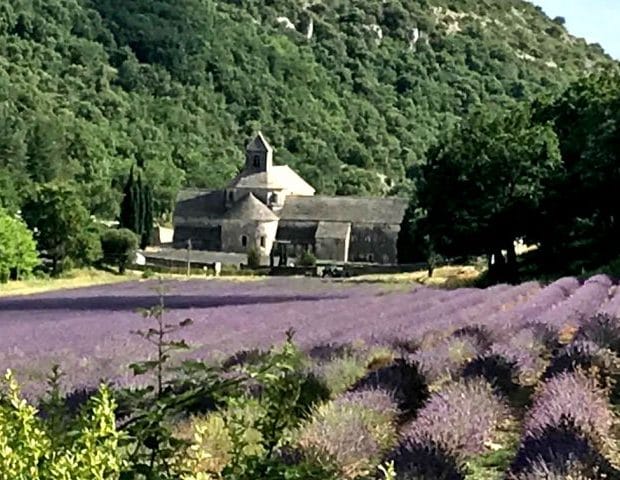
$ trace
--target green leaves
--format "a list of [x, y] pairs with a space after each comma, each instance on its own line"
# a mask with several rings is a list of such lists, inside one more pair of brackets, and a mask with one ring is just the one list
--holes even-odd
[[103, 261], [108, 264], [118, 266], [119, 273], [123, 274], [127, 266], [131, 264], [138, 247], [138, 238], [131, 230], [122, 228], [120, 229], [108, 229], [103, 232], [101, 236], [101, 246], [103, 254]]
[[[90, 399], [80, 416], [75, 420], [63, 417], [62, 430], [56, 420], [60, 419], [58, 410], [52, 410], [47, 420], [40, 419], [35, 408], [21, 398], [18, 386], [10, 370], [0, 385], [0, 480], [105, 480], [114, 480], [119, 478], [124, 462], [119, 445], [122, 436], [116, 429], [114, 411], [116, 407], [110, 392], [105, 386], [101, 386], [97, 394]], [[52, 402], [58, 408], [57, 382], [60, 373], [56, 370], [52, 374]]]
[[68, 258], [86, 264], [92, 263], [102, 255], [98, 236], [89, 214], [81, 201], [76, 185], [64, 183], [50, 183], [39, 185], [23, 207], [23, 216], [30, 227], [36, 231], [36, 238], [39, 250], [44, 251], [53, 263], [53, 272], [57, 275], [61, 270], [61, 262]]
[[514, 251], [513, 242], [530, 234], [534, 228], [532, 217], [538, 210], [546, 194], [545, 186], [562, 167], [557, 138], [553, 130], [547, 125], [535, 125], [528, 108], [518, 107], [506, 113], [480, 109], [458, 128], [446, 136], [442, 143], [430, 152], [428, 165], [423, 169], [424, 182], [420, 192], [421, 207], [427, 211], [426, 224], [433, 244], [439, 253], [455, 256], [464, 255], [497, 254], [503, 250]]
[[36, 243], [33, 238], [33, 234], [19, 217], [12, 216], [0, 208], [0, 283], [8, 281], [12, 271], [15, 278], [19, 279], [30, 274], [35, 267], [40, 263], [36, 248]]

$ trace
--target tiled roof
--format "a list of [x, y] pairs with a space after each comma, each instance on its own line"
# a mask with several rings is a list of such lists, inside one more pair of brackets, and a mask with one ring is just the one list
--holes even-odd
[[174, 215], [175, 223], [191, 219], [198, 219], [202, 220], [217, 219], [221, 218], [225, 212], [225, 190], [215, 190], [215, 191], [195, 189], [187, 189], [180, 192], [177, 197]]
[[229, 184], [229, 188], [264, 189], [287, 190], [298, 195], [314, 195], [315, 189], [310, 185], [292, 169], [288, 166], [283, 166], [273, 166], [266, 172], [259, 172], [245, 171], [241, 173]]
[[271, 146], [261, 132], [258, 132], [257, 136], [246, 146], [246, 150], [251, 151], [262, 151], [267, 152], [272, 150]]
[[350, 233], [351, 227], [351, 223], [347, 222], [335, 222], [319, 221], [317, 229], [315, 235], [316, 238], [331, 239], [345, 239]]
[[335, 196], [288, 196], [279, 217], [287, 221], [322, 221], [379, 224], [401, 224], [407, 205], [407, 200], [398, 197], [380, 198], [370, 198]]
[[278, 221], [278, 216], [263, 203], [259, 200], [251, 193], [250, 193], [236, 202], [224, 215], [224, 219], [229, 220], [245, 220], [268, 221]]

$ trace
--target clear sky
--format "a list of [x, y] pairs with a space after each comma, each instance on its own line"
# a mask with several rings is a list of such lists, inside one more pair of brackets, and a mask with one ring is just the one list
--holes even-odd
[[620, 60], [620, 0], [530, 0], [535, 4], [541, 6], [549, 17], [563, 16], [566, 20], [566, 27], [573, 35], [584, 38], [590, 43], [599, 43], [610, 55]]

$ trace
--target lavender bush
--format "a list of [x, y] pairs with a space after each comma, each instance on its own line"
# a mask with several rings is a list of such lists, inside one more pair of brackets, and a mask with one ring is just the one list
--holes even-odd
[[465, 480], [464, 468], [461, 463], [451, 454], [439, 446], [426, 443], [422, 445], [410, 439], [405, 439], [400, 444], [396, 450], [390, 455], [388, 460], [394, 462], [397, 480]]
[[508, 399], [513, 398], [521, 388], [518, 381], [518, 371], [516, 361], [497, 354], [492, 354], [479, 357], [474, 360], [465, 366], [462, 373], [463, 378], [468, 379], [474, 379], [479, 378], [484, 380], [490, 384], [498, 394], [504, 396]]
[[319, 406], [295, 436], [294, 446], [304, 460], [316, 464], [329, 470], [336, 469], [344, 480], [366, 477], [378, 466], [382, 455], [394, 445], [396, 439], [395, 418], [398, 410], [391, 396], [386, 392], [376, 390], [348, 394], [332, 402]]
[[425, 379], [419, 370], [417, 365], [404, 359], [397, 359], [390, 365], [369, 373], [352, 387], [352, 391], [380, 389], [388, 392], [393, 395], [400, 409], [411, 414], [415, 413], [424, 403], [428, 397], [428, 387]]
[[506, 406], [495, 394], [492, 388], [485, 380], [475, 379], [450, 384], [441, 391], [432, 395], [424, 407], [420, 410], [416, 419], [406, 428], [406, 436], [415, 443], [422, 445], [436, 445], [449, 452], [453, 455], [459, 455], [465, 457], [484, 452], [488, 442], [493, 440], [502, 422], [508, 418], [508, 411]]
[[480, 352], [476, 339], [465, 336], [447, 339], [438, 345], [427, 350], [420, 350], [409, 357], [418, 364], [421, 372], [429, 383], [435, 382], [443, 378], [454, 378], [465, 364], [477, 356]]
[[526, 437], [538, 438], [547, 427], [558, 426], [567, 420], [571, 422], [598, 448], [602, 451], [608, 450], [612, 438], [611, 431], [614, 424], [614, 416], [608, 403], [606, 393], [597, 386], [596, 381], [579, 372], [563, 373], [547, 381], [537, 393], [534, 403], [524, 423], [524, 429]]
[[576, 334], [576, 340], [583, 340], [593, 342], [602, 347], [610, 349], [620, 355], [620, 319], [606, 314], [599, 314], [594, 316], [582, 324]]
[[556, 425], [550, 425], [539, 431], [534, 436], [526, 435], [521, 444], [508, 473], [508, 479], [529, 480], [548, 478], [540, 476], [542, 472], [549, 472], [557, 478], [570, 478], [570, 475], [582, 475], [591, 479], [617, 478], [618, 473], [606, 458], [600, 454], [587, 437], [572, 420], [564, 418]]
[[607, 301], [612, 284], [610, 278], [605, 275], [597, 275], [584, 282], [583, 286], [576, 290], [574, 294], [551, 310], [547, 311], [535, 320], [539, 322], [562, 327], [569, 325], [574, 326], [578, 326], [585, 321]]

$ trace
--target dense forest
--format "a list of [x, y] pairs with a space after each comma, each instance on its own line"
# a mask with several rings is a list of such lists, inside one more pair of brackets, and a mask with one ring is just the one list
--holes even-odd
[[612, 65], [601, 49], [567, 35], [561, 18], [550, 20], [531, 4], [521, 1], [424, 0], [295, 2], [291, 1], [137, 0], [18, 0], [0, 5], [0, 204], [12, 211], [20, 208], [37, 185], [53, 182], [74, 182], [87, 211], [103, 219], [117, 218], [124, 186], [132, 164], [141, 168], [152, 186], [156, 217], [169, 215], [177, 191], [184, 186], [221, 187], [240, 167], [244, 142], [255, 130], [262, 128], [277, 149], [277, 161], [292, 165], [322, 193], [359, 194], [412, 193], [427, 150], [444, 130], [481, 105], [507, 106], [543, 92], [557, 91], [585, 73]]
[[[291, 165], [323, 194], [406, 196], [412, 201], [400, 239], [401, 261], [486, 255], [506, 265], [507, 276], [517, 267], [512, 245], [517, 238], [540, 246], [536, 263], [551, 271], [590, 267], [620, 255], [612, 240], [620, 230], [613, 194], [618, 178], [618, 65], [600, 47], [570, 36], [561, 17], [550, 19], [538, 8], [525, 1], [474, 0], [329, 0], [303, 3], [279, 0], [122, 0], [20, 0], [0, 5], [0, 210], [12, 216], [18, 211], [55, 267], [67, 257], [86, 265], [102, 255], [93, 219], [116, 220], [137, 234], [140, 245], [148, 241], [147, 217], [169, 223], [176, 193], [185, 186], [220, 188], [240, 169], [245, 141], [260, 128], [277, 149], [277, 162]], [[565, 260], [571, 258], [588, 257], [580, 266]]]

